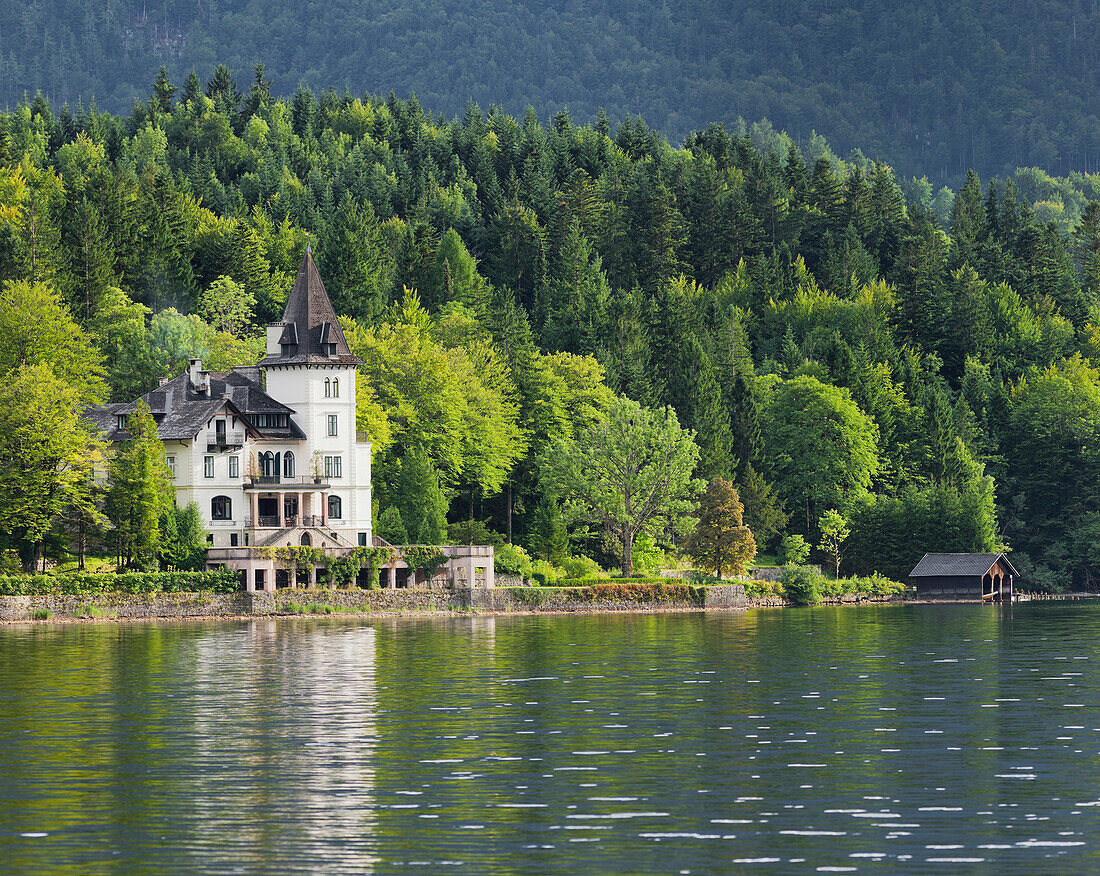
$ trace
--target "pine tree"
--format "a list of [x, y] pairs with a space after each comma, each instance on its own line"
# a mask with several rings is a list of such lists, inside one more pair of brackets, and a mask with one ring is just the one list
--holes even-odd
[[744, 505], [745, 523], [752, 530], [758, 546], [767, 546], [788, 522], [790, 516], [774, 489], [752, 465], [745, 465], [737, 484], [740, 497]]
[[322, 236], [318, 265], [337, 312], [368, 320], [380, 314], [388, 304], [394, 271], [394, 266], [371, 204], [360, 206], [345, 195]]
[[406, 454], [402, 460], [397, 482], [395, 500], [407, 529], [409, 541], [414, 544], [437, 545], [445, 543], [447, 530], [446, 523], [447, 501], [440, 486], [439, 474], [425, 455], [415, 450]]
[[567, 554], [568, 544], [566, 526], [556, 499], [551, 495], [543, 494], [527, 521], [527, 547], [531, 555], [559, 566]]
[[160, 113], [167, 115], [172, 113], [173, 99], [177, 89], [170, 81], [168, 69], [162, 65], [159, 70], [153, 87], [153, 91], [150, 101], [150, 111]]
[[404, 545], [410, 542], [409, 536], [404, 523], [396, 506], [391, 505], [379, 516], [376, 531], [379, 536], [393, 545]]

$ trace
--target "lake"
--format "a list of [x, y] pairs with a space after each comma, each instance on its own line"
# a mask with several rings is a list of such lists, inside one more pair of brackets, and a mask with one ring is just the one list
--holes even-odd
[[671, 873], [891, 872], [1070, 873], [1100, 870], [1100, 725], [1095, 670], [1100, 653], [1100, 602], [1046, 602], [1011, 606], [929, 605], [756, 610], [744, 613], [490, 617], [366, 621], [335, 618], [150, 625], [18, 625], [0, 630], [0, 870], [21, 873]]

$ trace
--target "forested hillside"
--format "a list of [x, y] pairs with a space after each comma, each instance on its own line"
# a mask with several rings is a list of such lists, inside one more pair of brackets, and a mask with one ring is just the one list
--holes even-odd
[[164, 63], [177, 80], [224, 62], [241, 78], [262, 60], [281, 95], [291, 95], [298, 85], [373, 93], [417, 94], [424, 105], [455, 116], [470, 98], [520, 116], [530, 103], [542, 119], [565, 107], [579, 120], [590, 121], [602, 106], [614, 122], [638, 114], [674, 142], [711, 123], [767, 118], [805, 145], [814, 129], [827, 137], [844, 156], [854, 147], [897, 168], [899, 173], [958, 185], [969, 167], [985, 176], [1011, 174], [1018, 166], [1037, 166], [1058, 174], [1096, 170], [1100, 161], [1100, 9], [1079, 0], [1041, 0], [1032, 3], [944, 2], [884, 3], [871, 0], [804, 0], [796, 3], [696, 0], [662, 4], [625, 0], [529, 3], [501, 0], [423, 2], [240, 0], [10, 0], [0, 5], [0, 106], [10, 106], [40, 88], [55, 104], [97, 101], [101, 109], [125, 113]]
[[[931, 212], [905, 199], [889, 167], [757, 150], [749, 139], [712, 125], [675, 149], [641, 123], [577, 125], [563, 112], [547, 124], [471, 108], [455, 123], [435, 118], [414, 101], [351, 98], [300, 89], [291, 100], [274, 100], [262, 76], [241, 90], [222, 67], [204, 85], [193, 75], [179, 88], [163, 75], [130, 116], [58, 111], [41, 99], [0, 117], [0, 373], [0, 521], [13, 547], [26, 547], [25, 483], [15, 476], [37, 422], [32, 415], [67, 386], [70, 405], [134, 397], [197, 356], [214, 369], [257, 360], [262, 324], [277, 317], [308, 242], [363, 368], [360, 427], [373, 436], [380, 525], [423, 533], [426, 505], [440, 502], [453, 523], [472, 517], [551, 561], [571, 552], [613, 560], [614, 544], [563, 522], [561, 500], [540, 476], [540, 460], [552, 442], [581, 434], [619, 394], [674, 413], [697, 436], [701, 477], [723, 476], [737, 485], [758, 544], [770, 546], [786, 531], [819, 543], [818, 520], [835, 508], [851, 523], [843, 567], [903, 575], [923, 551], [986, 550], [1006, 542], [1031, 587], [1090, 583], [1100, 566], [1100, 207], [1085, 202], [1070, 234], [1040, 220], [1013, 183], [986, 186], [973, 174], [946, 202], [947, 231]], [[75, 517], [56, 512], [35, 524], [58, 535]], [[657, 541], [674, 548], [684, 532], [666, 528]]]

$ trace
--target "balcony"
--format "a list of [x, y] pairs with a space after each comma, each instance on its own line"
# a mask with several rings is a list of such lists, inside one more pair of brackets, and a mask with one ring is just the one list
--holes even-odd
[[297, 515], [295, 516], [259, 516], [254, 520], [250, 517], [244, 518], [244, 528], [249, 529], [275, 529], [303, 527], [318, 527], [326, 525], [325, 520], [321, 515]]
[[330, 485], [327, 479], [306, 476], [298, 477], [290, 477], [275, 475], [245, 476], [243, 486], [245, 490], [286, 491], [328, 490]]
[[210, 453], [241, 449], [246, 441], [246, 433], [243, 431], [228, 431], [230, 432], [216, 434], [214, 438], [207, 443], [207, 452]]

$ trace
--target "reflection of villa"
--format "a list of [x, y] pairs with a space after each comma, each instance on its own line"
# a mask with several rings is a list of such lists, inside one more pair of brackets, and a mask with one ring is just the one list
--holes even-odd
[[[356, 428], [356, 380], [359, 361], [350, 351], [308, 248], [287, 301], [283, 321], [268, 326], [266, 357], [257, 365], [221, 373], [202, 370], [201, 360], [192, 360], [188, 371], [142, 396], [158, 426], [180, 506], [195, 501], [211, 538], [210, 563], [240, 569], [247, 590], [316, 584], [321, 565], [295, 572], [281, 569], [265, 548], [304, 546], [322, 548], [328, 554], [347, 555], [357, 548], [383, 545], [371, 532], [371, 444]], [[493, 549], [474, 546], [443, 548], [449, 559], [439, 579], [461, 586], [493, 586]], [[136, 402], [110, 404], [87, 412], [89, 418], [115, 442], [127, 439], [127, 419]], [[425, 583], [400, 559], [381, 575], [385, 586], [416, 586]]]

